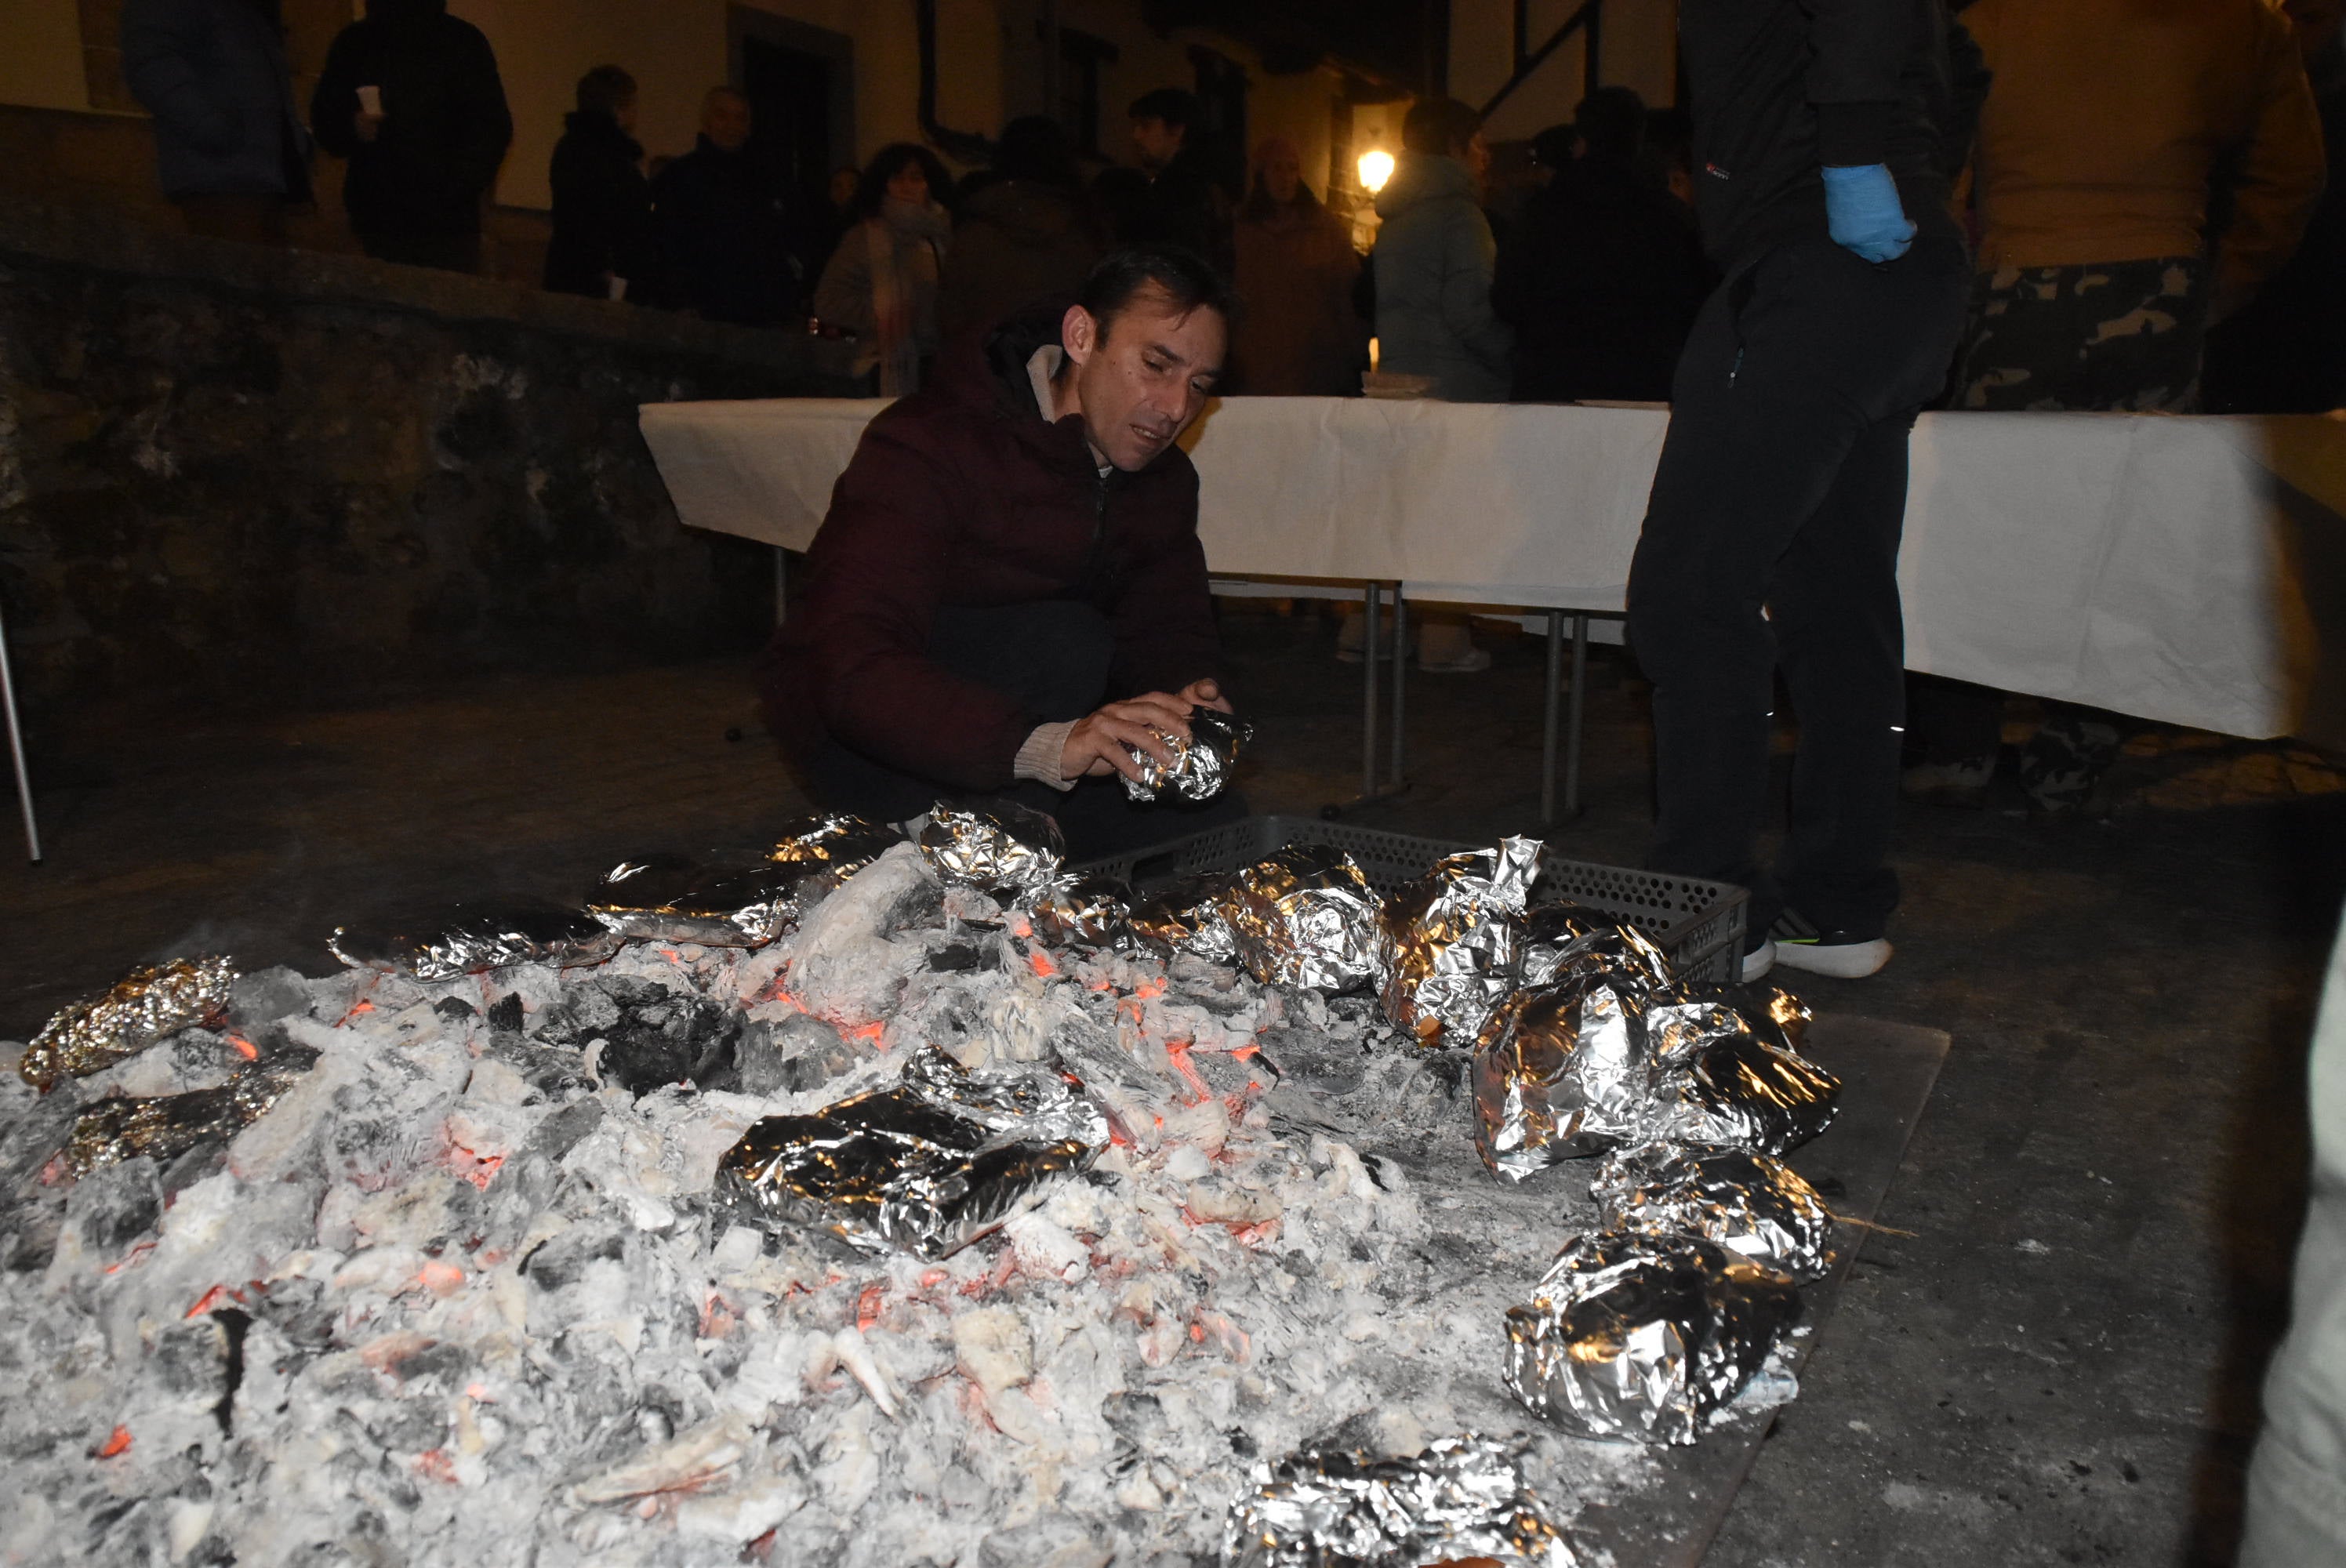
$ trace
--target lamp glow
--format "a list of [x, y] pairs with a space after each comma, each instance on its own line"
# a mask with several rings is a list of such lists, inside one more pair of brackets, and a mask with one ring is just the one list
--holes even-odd
[[1358, 161], [1358, 172], [1362, 188], [1372, 195], [1381, 192], [1394, 171], [1395, 160], [1392, 153], [1380, 149], [1372, 149], [1362, 154]]

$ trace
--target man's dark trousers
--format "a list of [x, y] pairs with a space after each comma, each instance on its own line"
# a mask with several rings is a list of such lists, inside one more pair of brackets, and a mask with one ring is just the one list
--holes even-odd
[[[1056, 817], [1066, 837], [1071, 862], [1119, 853], [1238, 820], [1245, 815], [1244, 799], [1232, 789], [1205, 804], [1132, 802], [1117, 779], [1086, 779], [1066, 792], [1027, 780], [991, 796], [953, 788], [889, 768], [828, 741], [803, 761], [809, 785], [823, 808], [899, 822], [926, 813], [938, 799], [1011, 801]], [[1078, 719], [1104, 703], [1116, 642], [1108, 620], [1086, 604], [1056, 600], [984, 609], [946, 608], [938, 612], [927, 651], [930, 657], [957, 675], [1006, 693], [1045, 723]]]
[[[1916, 412], [1941, 392], [1963, 323], [1970, 262], [1958, 241], [1925, 239], [1897, 261], [1872, 265], [1825, 239], [1785, 242], [1736, 270], [1705, 305], [1675, 374], [1672, 415], [1628, 588], [1629, 637], [1653, 687], [1658, 824], [1648, 863], [1657, 870], [1740, 884], [1750, 891], [1749, 930], [1756, 942], [1789, 902], [1820, 929], [1875, 937], [1897, 901], [1897, 878], [1885, 860], [1896, 795], [1903, 715], [1902, 619], [1895, 573], [1907, 486], [1907, 439]], [[1788, 839], [1775, 875], [1760, 867], [1756, 850], [1768, 789], [1775, 669], [1780, 665], [1800, 725]]]

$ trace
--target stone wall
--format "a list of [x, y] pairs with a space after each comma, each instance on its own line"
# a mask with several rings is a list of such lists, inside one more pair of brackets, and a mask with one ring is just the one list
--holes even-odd
[[641, 402], [845, 392], [830, 345], [790, 334], [747, 331], [507, 284], [342, 257], [272, 251], [159, 232], [88, 211], [21, 207], [0, 214], [0, 585], [20, 677], [35, 712], [110, 698], [237, 704], [347, 701], [497, 668], [602, 667], [753, 647], [771, 622], [772, 568], [765, 548], [680, 527], [636, 425]]

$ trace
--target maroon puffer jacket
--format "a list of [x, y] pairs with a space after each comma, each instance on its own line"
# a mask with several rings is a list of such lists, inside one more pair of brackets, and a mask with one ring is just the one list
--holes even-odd
[[1047, 424], [1036, 408], [1025, 366], [1035, 348], [1057, 341], [1063, 306], [1028, 311], [950, 351], [932, 385], [881, 412], [863, 434], [809, 553], [806, 597], [777, 635], [761, 673], [765, 711], [775, 734], [802, 756], [826, 734], [878, 763], [954, 788], [985, 791], [1012, 784], [1016, 750], [1042, 719], [993, 689], [951, 674], [925, 655], [933, 617], [940, 606], [992, 607], [1070, 597], [1091, 603], [1110, 620], [1117, 640], [1108, 696], [1173, 690], [1219, 672], [1219, 649], [1197, 524], [1198, 476], [1185, 452], [1172, 448], [1140, 473], [1098, 475], [1078, 417]]

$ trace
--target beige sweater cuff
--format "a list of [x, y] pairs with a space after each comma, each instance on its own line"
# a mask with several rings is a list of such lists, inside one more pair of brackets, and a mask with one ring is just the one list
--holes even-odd
[[1037, 781], [1062, 791], [1071, 790], [1076, 781], [1061, 777], [1065, 748], [1075, 721], [1043, 724], [1034, 730], [1017, 751], [1013, 772], [1020, 779]]

